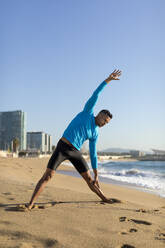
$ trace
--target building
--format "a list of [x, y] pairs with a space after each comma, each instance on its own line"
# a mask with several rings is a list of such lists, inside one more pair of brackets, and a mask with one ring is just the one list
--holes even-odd
[[141, 151], [137, 150], [130, 150], [130, 155], [133, 157], [141, 157], [145, 155], [145, 153]]
[[51, 152], [52, 152], [52, 137], [53, 136], [49, 135], [48, 142], [48, 151]]
[[153, 151], [155, 155], [165, 155], [165, 150], [153, 149], [151, 150]]
[[12, 147], [13, 141], [14, 139], [18, 139], [19, 147], [18, 145], [18, 150], [25, 150], [26, 148], [26, 113], [20, 110], [15, 111], [1, 112], [0, 113], [0, 150], [8, 150], [8, 149], [12, 150], [13, 146]]
[[27, 150], [40, 151], [42, 153], [48, 153], [52, 152], [52, 139], [51, 135], [49, 135], [43, 132], [27, 132]]

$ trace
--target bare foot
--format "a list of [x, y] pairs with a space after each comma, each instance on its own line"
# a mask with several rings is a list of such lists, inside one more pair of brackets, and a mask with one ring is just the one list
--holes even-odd
[[33, 208], [34, 204], [29, 204], [31, 203], [27, 204], [26, 205], [27, 209], [30, 210]]
[[121, 203], [121, 201], [115, 198], [108, 198], [110, 199], [106, 199], [102, 202], [111, 203], [109, 204], [117, 203]]

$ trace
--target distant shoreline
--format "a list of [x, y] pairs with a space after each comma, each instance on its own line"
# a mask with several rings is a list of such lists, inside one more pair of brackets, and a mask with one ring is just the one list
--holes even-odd
[[165, 161], [165, 158], [151, 158], [153, 159], [147, 158], [139, 158], [136, 160], [141, 161]]
[[[104, 155], [100, 156], [98, 154], [98, 161], [101, 162], [111, 161], [116, 162], [128, 162], [145, 161], [165, 161], [165, 157], [164, 156], [162, 157], [155, 156], [151, 157], [138, 157], [134, 158], [124, 157], [117, 156], [114, 158], [111, 156]], [[38, 158], [50, 158], [52, 154], [48, 154], [36, 156], [15, 156], [18, 154], [4, 154], [0, 154], [0, 158], [21, 158], [25, 159]], [[89, 155], [83, 155], [83, 156], [88, 163], [90, 160], [90, 159]]]

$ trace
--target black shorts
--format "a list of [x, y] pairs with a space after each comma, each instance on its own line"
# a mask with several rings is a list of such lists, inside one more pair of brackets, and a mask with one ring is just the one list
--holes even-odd
[[77, 149], [61, 140], [59, 140], [59, 141], [54, 152], [53, 153], [48, 163], [47, 168], [49, 168], [53, 170], [56, 170], [61, 163], [65, 160], [69, 160], [74, 166], [80, 174], [89, 170], [89, 167], [87, 163], [80, 152]]

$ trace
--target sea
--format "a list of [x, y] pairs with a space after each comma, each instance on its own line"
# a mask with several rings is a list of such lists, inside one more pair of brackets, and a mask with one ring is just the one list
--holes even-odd
[[165, 197], [165, 161], [130, 161], [126, 162], [126, 161], [121, 162], [117, 161], [113, 162], [112, 161], [108, 161], [108, 162], [99, 163], [98, 168], [99, 174], [101, 178], [103, 178], [111, 180], [111, 182], [114, 182], [118, 184], [122, 184], [127, 186], [134, 187], [141, 190], [146, 191], [157, 194], [162, 197]]
[[[135, 188], [144, 191], [159, 195], [161, 197], [165, 198], [165, 161], [111, 161], [106, 161], [108, 160], [98, 163], [99, 180], [106, 183], [117, 184], [122, 185], [128, 187]], [[72, 172], [68, 171], [60, 171], [60, 173], [67, 174], [73, 176], [79, 176], [77, 172], [76, 171]], [[68, 165], [71, 166], [70, 162]], [[90, 167], [90, 162], [89, 165]]]

